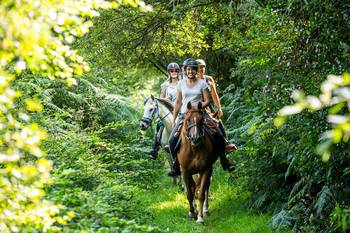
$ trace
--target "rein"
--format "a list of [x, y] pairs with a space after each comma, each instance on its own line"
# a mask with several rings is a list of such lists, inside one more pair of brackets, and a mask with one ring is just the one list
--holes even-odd
[[170, 111], [163, 117], [159, 119], [162, 120], [166, 118], [171, 112]]

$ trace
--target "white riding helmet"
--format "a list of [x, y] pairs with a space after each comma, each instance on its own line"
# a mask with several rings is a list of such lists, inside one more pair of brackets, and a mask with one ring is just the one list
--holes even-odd
[[206, 67], [206, 64], [204, 60], [202, 59], [198, 59], [196, 60], [199, 66], [203, 66]]

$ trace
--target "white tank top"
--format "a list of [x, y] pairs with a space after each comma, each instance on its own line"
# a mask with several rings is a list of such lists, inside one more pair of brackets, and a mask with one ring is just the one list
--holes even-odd
[[170, 101], [174, 103], [176, 99], [177, 83], [176, 84], [172, 83], [169, 83], [169, 81], [164, 82], [161, 86], [161, 88], [165, 90], [165, 98], [169, 99]]
[[196, 83], [192, 88], [187, 86], [186, 79], [180, 80], [177, 86], [177, 90], [181, 91], [182, 97], [182, 105], [180, 111], [180, 113], [185, 113], [186, 111], [188, 102], [190, 102], [194, 104], [196, 104], [201, 101], [203, 101], [203, 94], [204, 90], [208, 89], [208, 85], [207, 84], [204, 80], [199, 79], [198, 78]]

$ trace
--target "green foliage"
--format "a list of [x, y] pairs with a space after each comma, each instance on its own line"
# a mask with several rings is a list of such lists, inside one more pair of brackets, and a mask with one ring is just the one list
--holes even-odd
[[[332, 144], [339, 144], [341, 141], [346, 142], [348, 141], [349, 128], [348, 123], [348, 109], [345, 109], [345, 106], [349, 106], [347, 95], [349, 74], [345, 74], [342, 76], [328, 76], [328, 79], [321, 85], [321, 93], [319, 97], [311, 96], [304, 96], [304, 94], [300, 92], [294, 92], [294, 98], [296, 102], [292, 105], [283, 107], [279, 112], [279, 115], [274, 122], [281, 122], [283, 123], [287, 116], [299, 113], [305, 109], [312, 111], [316, 111], [324, 108], [328, 109], [327, 121], [331, 124], [332, 128], [323, 133], [321, 137], [321, 144], [318, 145], [317, 152], [322, 155], [322, 160], [329, 163]], [[337, 199], [334, 195], [329, 187], [326, 184], [317, 195], [316, 201], [313, 203], [316, 216], [321, 216], [325, 213], [329, 214], [334, 207]], [[334, 173], [333, 166], [336, 166], [340, 174], [345, 174], [348, 169], [347, 161], [349, 159], [347, 155], [343, 153], [339, 153], [339, 150], [335, 150], [334, 152], [338, 165], [331, 162], [331, 168], [330, 172]], [[342, 230], [346, 230], [349, 224], [346, 215], [346, 211], [342, 212], [336, 206], [336, 211], [338, 214], [338, 222], [342, 229]], [[335, 184], [329, 182], [330, 174], [327, 174], [327, 183], [332, 184], [332, 188], [336, 190]], [[337, 197], [341, 204], [343, 200], [342, 197]], [[346, 195], [348, 190], [344, 190], [344, 194], [340, 195]], [[304, 192], [299, 198], [305, 195]], [[345, 214], [342, 218], [341, 214]]]
[[332, 129], [323, 133], [322, 138], [323, 142], [318, 147], [318, 151], [323, 157], [323, 161], [328, 161], [330, 157], [330, 148], [333, 143], [338, 143], [341, 141], [347, 142], [349, 139], [350, 129], [349, 120], [347, 114], [340, 114], [343, 112], [344, 106], [349, 106], [349, 98], [350, 88], [349, 90], [350, 75], [346, 73], [342, 76], [336, 76], [330, 75], [321, 87], [321, 93], [319, 97], [311, 96], [304, 96], [303, 92], [295, 91], [293, 94], [296, 103], [292, 105], [283, 107], [278, 113], [279, 115], [276, 119], [279, 125], [285, 120], [287, 116], [299, 113], [305, 109], [312, 111], [316, 111], [325, 108], [329, 108], [327, 120], [332, 125]]
[[[123, 130], [124, 126], [110, 126], [98, 131], [74, 132], [68, 132], [60, 137], [56, 137], [44, 143], [50, 157], [55, 163], [54, 175], [55, 183], [48, 190], [49, 198], [65, 205], [76, 213], [75, 218], [64, 228], [72, 230], [86, 230], [90, 232], [117, 232], [121, 231], [142, 232], [161, 232], [156, 228], [141, 224], [146, 221], [149, 214], [139, 208], [140, 204], [135, 197], [144, 189], [152, 188], [157, 170], [148, 160], [142, 159], [143, 153], [139, 153], [143, 142], [134, 140], [127, 135], [109, 135], [107, 130]], [[117, 142], [122, 140], [122, 144]]]
[[[230, 156], [237, 168], [237, 177], [243, 184], [244, 192], [248, 191], [250, 207], [257, 210], [273, 210], [272, 227], [282, 232], [289, 228], [296, 232], [326, 232], [347, 231], [349, 227], [349, 158], [347, 110], [347, 85], [337, 77], [328, 83], [327, 101], [314, 97], [320, 94], [319, 85], [328, 73], [340, 74], [346, 71], [350, 65], [349, 24], [348, 6], [342, 1], [297, 1], [293, 0], [271, 1], [152, 1], [153, 11], [147, 13], [124, 7], [118, 9], [100, 11], [101, 17], [94, 19], [95, 26], [92, 31], [72, 44], [72, 38], [86, 32], [91, 23], [85, 16], [98, 14], [78, 7], [79, 3], [61, 2], [56, 5], [51, 2], [34, 7], [29, 2], [20, 6], [25, 12], [34, 11], [38, 16], [25, 13], [20, 17], [17, 5], [7, 1], [1, 9], [0, 20], [13, 29], [0, 26], [0, 69], [3, 101], [1, 105], [6, 109], [1, 118], [5, 126], [2, 139], [3, 149], [12, 144], [20, 148], [20, 168], [25, 164], [31, 166], [42, 159], [34, 159], [33, 155], [42, 156], [39, 144], [47, 136], [28, 120], [28, 113], [14, 111], [15, 105], [33, 111], [43, 111], [31, 116], [47, 128], [49, 139], [44, 146], [53, 163], [54, 186], [45, 188], [51, 200], [69, 207], [56, 220], [63, 225], [72, 215], [68, 210], [74, 210], [75, 218], [63, 230], [100, 232], [119, 231], [143, 232], [160, 230], [147, 226], [152, 216], [148, 211], [136, 209], [140, 202], [133, 196], [155, 187], [156, 174], [160, 166], [147, 161], [142, 157], [146, 150], [145, 143], [135, 131], [142, 96], [160, 83], [159, 71], [163, 71], [169, 61], [181, 61], [189, 57], [202, 57], [207, 61], [209, 74], [213, 75], [224, 94], [222, 99], [229, 138], [240, 145], [240, 150]], [[325, 109], [315, 112], [303, 111], [282, 125], [285, 118], [276, 118], [280, 128], [274, 126], [275, 113], [285, 105], [293, 105], [284, 109], [285, 113], [296, 113], [307, 108], [311, 110]], [[40, 139], [30, 146], [24, 144], [18, 129], [25, 129], [26, 135], [38, 134]], [[14, 78], [8, 73], [16, 73], [15, 88], [22, 91], [22, 97], [11, 89], [6, 89]], [[53, 181], [40, 179], [38, 201], [44, 195], [44, 185]], [[332, 157], [325, 156], [327, 163], [322, 162], [317, 152], [329, 151], [332, 145]], [[75, 78], [88, 68], [88, 63], [91, 68], [86, 81]], [[296, 95], [289, 96], [296, 88], [311, 96]], [[72, 50], [67, 45], [80, 50], [87, 63]], [[49, 81], [40, 76], [60, 77], [64, 80]], [[51, 4], [55, 5], [56, 12], [44, 10]], [[320, 138], [328, 141], [316, 150]], [[5, 150], [7, 158], [14, 159], [12, 151]], [[51, 165], [45, 161], [45, 179]], [[28, 230], [37, 229], [44, 231], [43, 225], [32, 228], [30, 224]], [[12, 178], [18, 174], [5, 169]], [[327, 120], [327, 109], [334, 116]], [[62, 14], [72, 8], [73, 15]], [[80, 85], [66, 87], [65, 82]], [[138, 2], [122, 1], [134, 6]], [[6, 132], [13, 132], [14, 137], [8, 137]], [[74, 15], [85, 17], [76, 21]], [[56, 22], [62, 16], [68, 20]], [[43, 31], [40, 25], [46, 25]], [[34, 172], [35, 180], [39, 176]], [[4, 190], [16, 190], [12, 187]]]
[[336, 226], [345, 232], [350, 227], [349, 222], [350, 215], [349, 206], [341, 206], [338, 204], [337, 204], [332, 214], [332, 220]]
[[[92, 25], [90, 18], [99, 15], [96, 9], [108, 9], [117, 7], [119, 3], [134, 5], [138, 6], [138, 1], [121, 1], [115, 2], [99, 1], [18, 1], [7, 0], [1, 2], [0, 11], [0, 79], [1, 109], [0, 113], [1, 135], [0, 143], [1, 147], [0, 166], [0, 228], [1, 232], [37, 232], [58, 231], [58, 227], [67, 223], [74, 216], [70, 211], [60, 216], [59, 212], [63, 205], [57, 205], [44, 199], [44, 186], [52, 183], [50, 172], [52, 165], [50, 161], [46, 160], [40, 146], [47, 136], [46, 132], [30, 119], [28, 112], [40, 112], [44, 108], [36, 99], [25, 95], [25, 99], [19, 99], [21, 93], [14, 90], [12, 82], [26, 70], [30, 73], [51, 78], [62, 78], [70, 86], [76, 83], [75, 75], [80, 75], [89, 68], [81, 56], [69, 46], [75, 38], [84, 35]], [[51, 92], [43, 93], [49, 99]], [[34, 85], [29, 88], [36, 88]]]
[[[98, 4], [65, 1], [34, 3], [30, 1], [19, 2], [15, 1], [6, 1], [1, 4], [0, 10], [1, 14], [0, 36], [1, 40], [0, 52], [1, 102], [1, 156], [0, 161], [1, 165], [0, 200], [0, 231], [5, 232], [32, 232], [36, 230], [44, 231], [57, 230], [55, 223], [64, 224], [73, 216], [70, 212], [63, 216], [58, 216], [59, 212], [63, 207], [43, 199], [45, 193], [43, 189], [44, 185], [52, 183], [49, 172], [51, 168], [51, 162], [45, 159], [40, 147], [41, 142], [47, 137], [46, 132], [39, 128], [37, 124], [32, 123], [24, 107], [20, 108], [14, 103], [21, 94], [13, 90], [10, 82], [15, 79], [14, 73], [20, 74], [26, 68], [36, 73], [51, 77], [59, 77], [65, 79], [69, 85], [74, 83], [73, 75], [78, 75], [88, 68], [81, 58], [65, 44], [73, 40], [77, 36], [86, 33], [91, 24], [85, 17], [98, 14], [93, 8], [110, 7], [114, 5], [103, 1]], [[28, 112], [42, 111], [42, 106], [34, 100], [28, 99], [24, 101]]]
[[[43, 145], [49, 159], [54, 162], [53, 171], [54, 185], [46, 187], [47, 197], [56, 203], [64, 204], [69, 211], [75, 211], [74, 219], [61, 229], [70, 231], [107, 232], [160, 232], [160, 230], [146, 224], [150, 213], [138, 209], [140, 204], [135, 197], [141, 190], [154, 188], [155, 181], [160, 165], [144, 158], [146, 152], [145, 141], [139, 138], [139, 133], [136, 129], [138, 125], [139, 114], [132, 107], [133, 97], [128, 98], [118, 94], [120, 86], [129, 84], [123, 84], [123, 80], [116, 80], [118, 86], [101, 78], [91, 78], [87, 80], [78, 79], [79, 86], [75, 87], [67, 87], [61, 80], [49, 81], [40, 77], [31, 78], [32, 74], [26, 74], [15, 82], [16, 88], [24, 89], [23, 96], [35, 96], [43, 101], [45, 108], [42, 113], [33, 115], [34, 119], [46, 128], [49, 138]], [[142, 97], [138, 96], [137, 102], [142, 103]]]
[[[221, 45], [227, 44], [238, 55], [230, 80], [234, 84], [227, 87], [222, 98], [225, 108], [228, 131], [231, 139], [241, 144], [240, 149], [232, 158], [238, 166], [237, 172], [246, 180], [246, 189], [251, 192], [250, 205], [254, 208], [272, 208], [277, 212], [272, 221], [273, 228], [281, 230], [290, 228], [297, 232], [331, 232], [340, 229], [333, 223], [343, 221], [340, 215], [331, 220], [332, 212], [337, 203], [347, 206], [349, 201], [344, 196], [349, 196], [348, 181], [345, 177], [347, 173], [349, 157], [347, 152], [349, 145], [341, 143], [334, 148], [334, 154], [327, 164], [322, 163], [314, 148], [319, 142], [320, 135], [330, 127], [326, 120], [327, 112], [323, 110], [316, 113], [305, 112], [290, 119], [288, 123], [276, 129], [273, 123], [277, 111], [291, 102], [290, 93], [295, 89], [301, 89], [317, 96], [319, 92], [318, 84], [327, 73], [333, 71], [341, 71], [348, 66], [348, 61], [339, 59], [340, 50], [331, 45], [342, 40], [349, 33], [344, 31], [346, 27], [335, 26], [336, 17], [326, 21], [309, 21], [316, 12], [303, 10], [319, 4], [318, 10], [327, 8], [327, 12], [338, 13], [343, 12], [344, 4], [339, 3], [338, 8], [332, 6], [330, 2], [313, 1], [304, 5], [297, 10], [293, 8], [298, 1], [284, 1], [285, 5], [270, 1], [262, 8], [257, 8], [252, 4], [244, 4], [243, 19], [232, 19], [241, 24], [242, 30], [239, 26], [232, 30], [227, 29], [227, 36], [233, 30], [231, 40], [220, 40]], [[289, 113], [298, 112], [312, 105], [316, 106], [320, 101], [315, 97], [299, 95], [304, 105], [299, 101], [288, 109]], [[331, 42], [318, 34], [309, 34], [310, 30], [314, 30], [320, 28], [331, 37]], [[345, 105], [336, 105], [331, 111], [344, 113]], [[306, 17], [298, 18], [293, 14], [301, 10]], [[341, 139], [342, 134], [336, 133], [337, 140]], [[283, 118], [278, 118], [276, 123], [282, 123]], [[331, 34], [343, 34], [336, 38]], [[336, 55], [328, 56], [331, 50]], [[326, 27], [333, 27], [327, 33]], [[329, 17], [323, 14], [322, 18]], [[320, 49], [317, 44], [322, 44]]]

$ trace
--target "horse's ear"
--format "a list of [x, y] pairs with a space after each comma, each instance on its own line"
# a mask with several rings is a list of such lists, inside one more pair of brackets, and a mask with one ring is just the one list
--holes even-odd
[[198, 106], [198, 110], [201, 110], [202, 108], [202, 104], [203, 103], [199, 102], [197, 108]]
[[151, 93], [151, 99], [154, 100], [154, 97]]
[[190, 100], [187, 104], [187, 108], [189, 111], [192, 107], [191, 102]]

